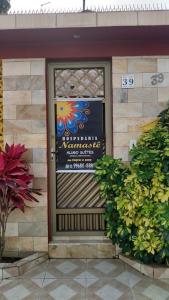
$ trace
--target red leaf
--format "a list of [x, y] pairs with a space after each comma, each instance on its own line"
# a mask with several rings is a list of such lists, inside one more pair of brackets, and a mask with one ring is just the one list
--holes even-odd
[[1, 151], [0, 156], [0, 171], [1, 173], [4, 169], [5, 165], [5, 161], [3, 153]]
[[24, 145], [19, 145], [21, 144], [16, 145], [12, 144], [10, 147], [7, 143], [5, 147], [5, 152], [8, 157], [18, 159], [16, 158], [20, 158], [23, 153], [27, 151], [27, 150]]
[[0, 197], [2, 200], [1, 204], [4, 201], [6, 201], [5, 207], [8, 205], [10, 212], [16, 208], [17, 208], [23, 211], [25, 206], [25, 201], [38, 201], [32, 194], [33, 192], [38, 193], [36, 190], [30, 189], [29, 184], [32, 182], [33, 176], [32, 174], [29, 174], [29, 167], [27, 163], [21, 159], [21, 156], [26, 150], [24, 145], [14, 145], [14, 144], [10, 146], [6, 144], [4, 153], [1, 149], [0, 152]]

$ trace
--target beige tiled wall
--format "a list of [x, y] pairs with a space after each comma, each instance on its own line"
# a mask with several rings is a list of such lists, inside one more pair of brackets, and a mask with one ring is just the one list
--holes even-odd
[[[17, 210], [10, 216], [7, 228], [6, 251], [10, 252], [35, 251], [47, 251], [48, 247], [47, 216], [47, 169], [46, 150], [47, 146], [46, 131], [46, 97], [45, 74], [45, 59], [31, 59], [25, 60], [22, 59], [18, 60], [3, 60], [3, 67], [4, 101], [4, 141], [10, 143], [18, 143], [25, 144], [29, 151], [25, 154], [35, 176], [34, 183], [34, 187], [38, 188], [42, 188], [43, 194], [39, 198], [39, 203], [31, 204], [32, 207], [26, 208], [25, 214]], [[137, 139], [141, 132], [140, 125], [149, 122], [154, 119], [161, 110], [165, 108], [169, 98], [169, 57], [117, 57], [112, 59], [113, 112], [112, 113], [114, 129], [113, 130], [114, 156], [122, 158], [124, 161], [128, 161], [129, 157], [128, 153], [130, 141]], [[121, 84], [122, 74], [134, 74], [135, 81], [135, 85], [133, 89], [122, 89]], [[163, 80], [152, 85], [152, 76], [157, 76], [162, 73]]]
[[[129, 161], [129, 155], [128, 155], [130, 140], [136, 140], [141, 133], [140, 125], [148, 123], [158, 115], [160, 111], [164, 109], [169, 101], [169, 57], [117, 57], [112, 59], [112, 76], [113, 98], [113, 124], [114, 130], [113, 134], [114, 146], [114, 158], [121, 158], [125, 161]], [[122, 76], [127, 74], [133, 74], [135, 82], [134, 84], [134, 88], [128, 89], [122, 89]], [[157, 79], [160, 74], [161, 82], [153, 82], [154, 75]]]
[[28, 149], [26, 156], [26, 158], [30, 164], [31, 170], [35, 177], [33, 184], [35, 188], [41, 188], [43, 193], [40, 197], [38, 195], [39, 203], [27, 204], [32, 207], [27, 207], [24, 214], [17, 210], [13, 212], [9, 218], [6, 235], [6, 250], [8, 253], [30, 251], [48, 251], [48, 245], [47, 211], [47, 166], [46, 151], [47, 147], [46, 130], [46, 97], [45, 74], [45, 59], [20, 59], [18, 60], [3, 60], [4, 105], [4, 142], [25, 144]]

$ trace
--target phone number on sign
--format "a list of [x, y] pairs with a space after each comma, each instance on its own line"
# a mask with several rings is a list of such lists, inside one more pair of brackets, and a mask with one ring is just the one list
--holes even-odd
[[68, 166], [68, 163], [65, 167], [65, 169], [93, 169], [94, 165], [93, 167], [93, 163], [85, 163], [87, 164], [83, 163], [75, 163], [73, 164], [69, 164]]

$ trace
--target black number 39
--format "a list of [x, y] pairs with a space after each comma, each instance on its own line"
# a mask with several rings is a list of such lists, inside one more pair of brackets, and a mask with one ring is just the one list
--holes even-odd
[[164, 80], [164, 75], [161, 73], [154, 75], [151, 77], [151, 83], [153, 86], [159, 84], [157, 83], [162, 83]]

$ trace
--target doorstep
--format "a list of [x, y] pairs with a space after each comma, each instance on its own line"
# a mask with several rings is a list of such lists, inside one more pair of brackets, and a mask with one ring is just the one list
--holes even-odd
[[104, 237], [97, 236], [83, 237], [72, 236], [70, 237], [59, 237], [55, 238], [52, 242], [49, 243], [49, 258], [103, 258], [111, 258], [115, 257], [116, 254], [115, 249], [116, 251], [115, 246], [113, 246], [110, 240]]

